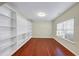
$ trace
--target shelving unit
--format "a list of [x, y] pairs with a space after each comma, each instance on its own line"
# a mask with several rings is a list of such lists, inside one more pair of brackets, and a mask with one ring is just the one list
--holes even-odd
[[16, 50], [20, 47], [23, 46], [21, 45], [25, 43], [23, 42], [27, 42], [29, 38], [30, 36], [31, 38], [32, 33], [31, 35], [32, 31], [32, 26], [31, 28], [32, 25], [30, 21], [26, 20], [27, 19], [20, 16], [21, 17], [16, 17], [18, 16], [15, 11], [14, 11], [11, 9], [10, 9], [4, 5], [3, 5], [1, 6], [0, 7], [0, 39], [1, 37], [0, 42], [0, 54], [1, 52], [0, 57], [2, 55], [6, 56], [4, 55], [11, 55], [12, 52]]
[[[17, 46], [17, 40], [16, 40], [16, 17], [14, 15], [16, 15], [16, 13], [15, 12], [4, 6], [0, 6], [0, 34], [3, 38], [0, 39], [0, 51], [2, 54], [0, 54], [0, 55], [7, 55], [12, 52], [10, 50], [12, 50], [13, 48], [12, 48], [13, 46]], [[8, 35], [8, 37], [6, 35]], [[4, 37], [3, 36], [4, 36]], [[5, 36], [6, 36], [6, 37]], [[17, 48], [17, 47], [16, 48]]]

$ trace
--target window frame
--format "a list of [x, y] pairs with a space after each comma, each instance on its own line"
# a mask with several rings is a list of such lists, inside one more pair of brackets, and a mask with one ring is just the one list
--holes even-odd
[[[74, 34], [75, 34], [74, 28], [76, 27], [74, 25], [75, 25], [75, 18], [74, 17], [59, 23], [57, 23], [57, 28], [56, 29], [58, 30], [56, 31], [56, 35], [58, 38], [63, 39], [69, 41], [69, 42], [75, 43], [74, 40], [72, 40], [65, 37], [65, 38], [63, 36], [65, 36], [64, 34], [66, 33], [64, 33], [62, 37], [59, 37], [59, 35], [58, 32], [62, 32], [61, 29], [60, 30], [58, 29], [59, 24], [66, 23], [71, 20], [73, 21], [73, 35], [72, 36], [73, 38], [74, 39]], [[69, 29], [65, 29], [63, 31], [65, 30], [65, 31]], [[63, 28], [67, 25], [64, 25]], [[70, 32], [71, 30], [69, 30]], [[60, 36], [62, 35], [62, 34]], [[63, 38], [62, 38], [63, 37]]]

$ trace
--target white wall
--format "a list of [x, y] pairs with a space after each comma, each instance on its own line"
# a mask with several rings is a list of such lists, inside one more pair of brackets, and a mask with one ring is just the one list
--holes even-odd
[[32, 24], [32, 30], [33, 34], [32, 37], [35, 38], [51, 38], [52, 30], [52, 22], [50, 21], [34, 21]]
[[[70, 9], [60, 16], [56, 18], [53, 22], [54, 26], [53, 27], [53, 37], [57, 39], [56, 40], [62, 44], [70, 50], [77, 55], [79, 55], [79, 2], [78, 4], [74, 6], [74, 7]], [[74, 42], [76, 43], [72, 43], [66, 40], [58, 38], [56, 35], [56, 31], [57, 29], [56, 28], [58, 23], [62, 22], [69, 19], [73, 18], [73, 16], [75, 20], [75, 24], [74, 27], [75, 25], [74, 32]]]

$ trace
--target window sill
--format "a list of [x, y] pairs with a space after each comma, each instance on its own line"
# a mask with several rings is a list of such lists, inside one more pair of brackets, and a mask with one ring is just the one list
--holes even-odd
[[55, 36], [59, 39], [64, 40], [69, 42], [73, 44], [75, 44], [75, 42], [70, 40], [61, 38], [57, 36]]

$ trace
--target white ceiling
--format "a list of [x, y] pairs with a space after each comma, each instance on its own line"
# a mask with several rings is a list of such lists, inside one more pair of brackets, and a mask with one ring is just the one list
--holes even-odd
[[[54, 19], [54, 18], [58, 16], [65, 11], [75, 4], [75, 2], [11, 2], [7, 3], [9, 4], [18, 11], [24, 15], [25, 15], [25, 17], [34, 21], [39, 20], [49, 20], [49, 21]], [[43, 12], [47, 14], [45, 17], [41, 17], [37, 16], [38, 11], [39, 12]]]

